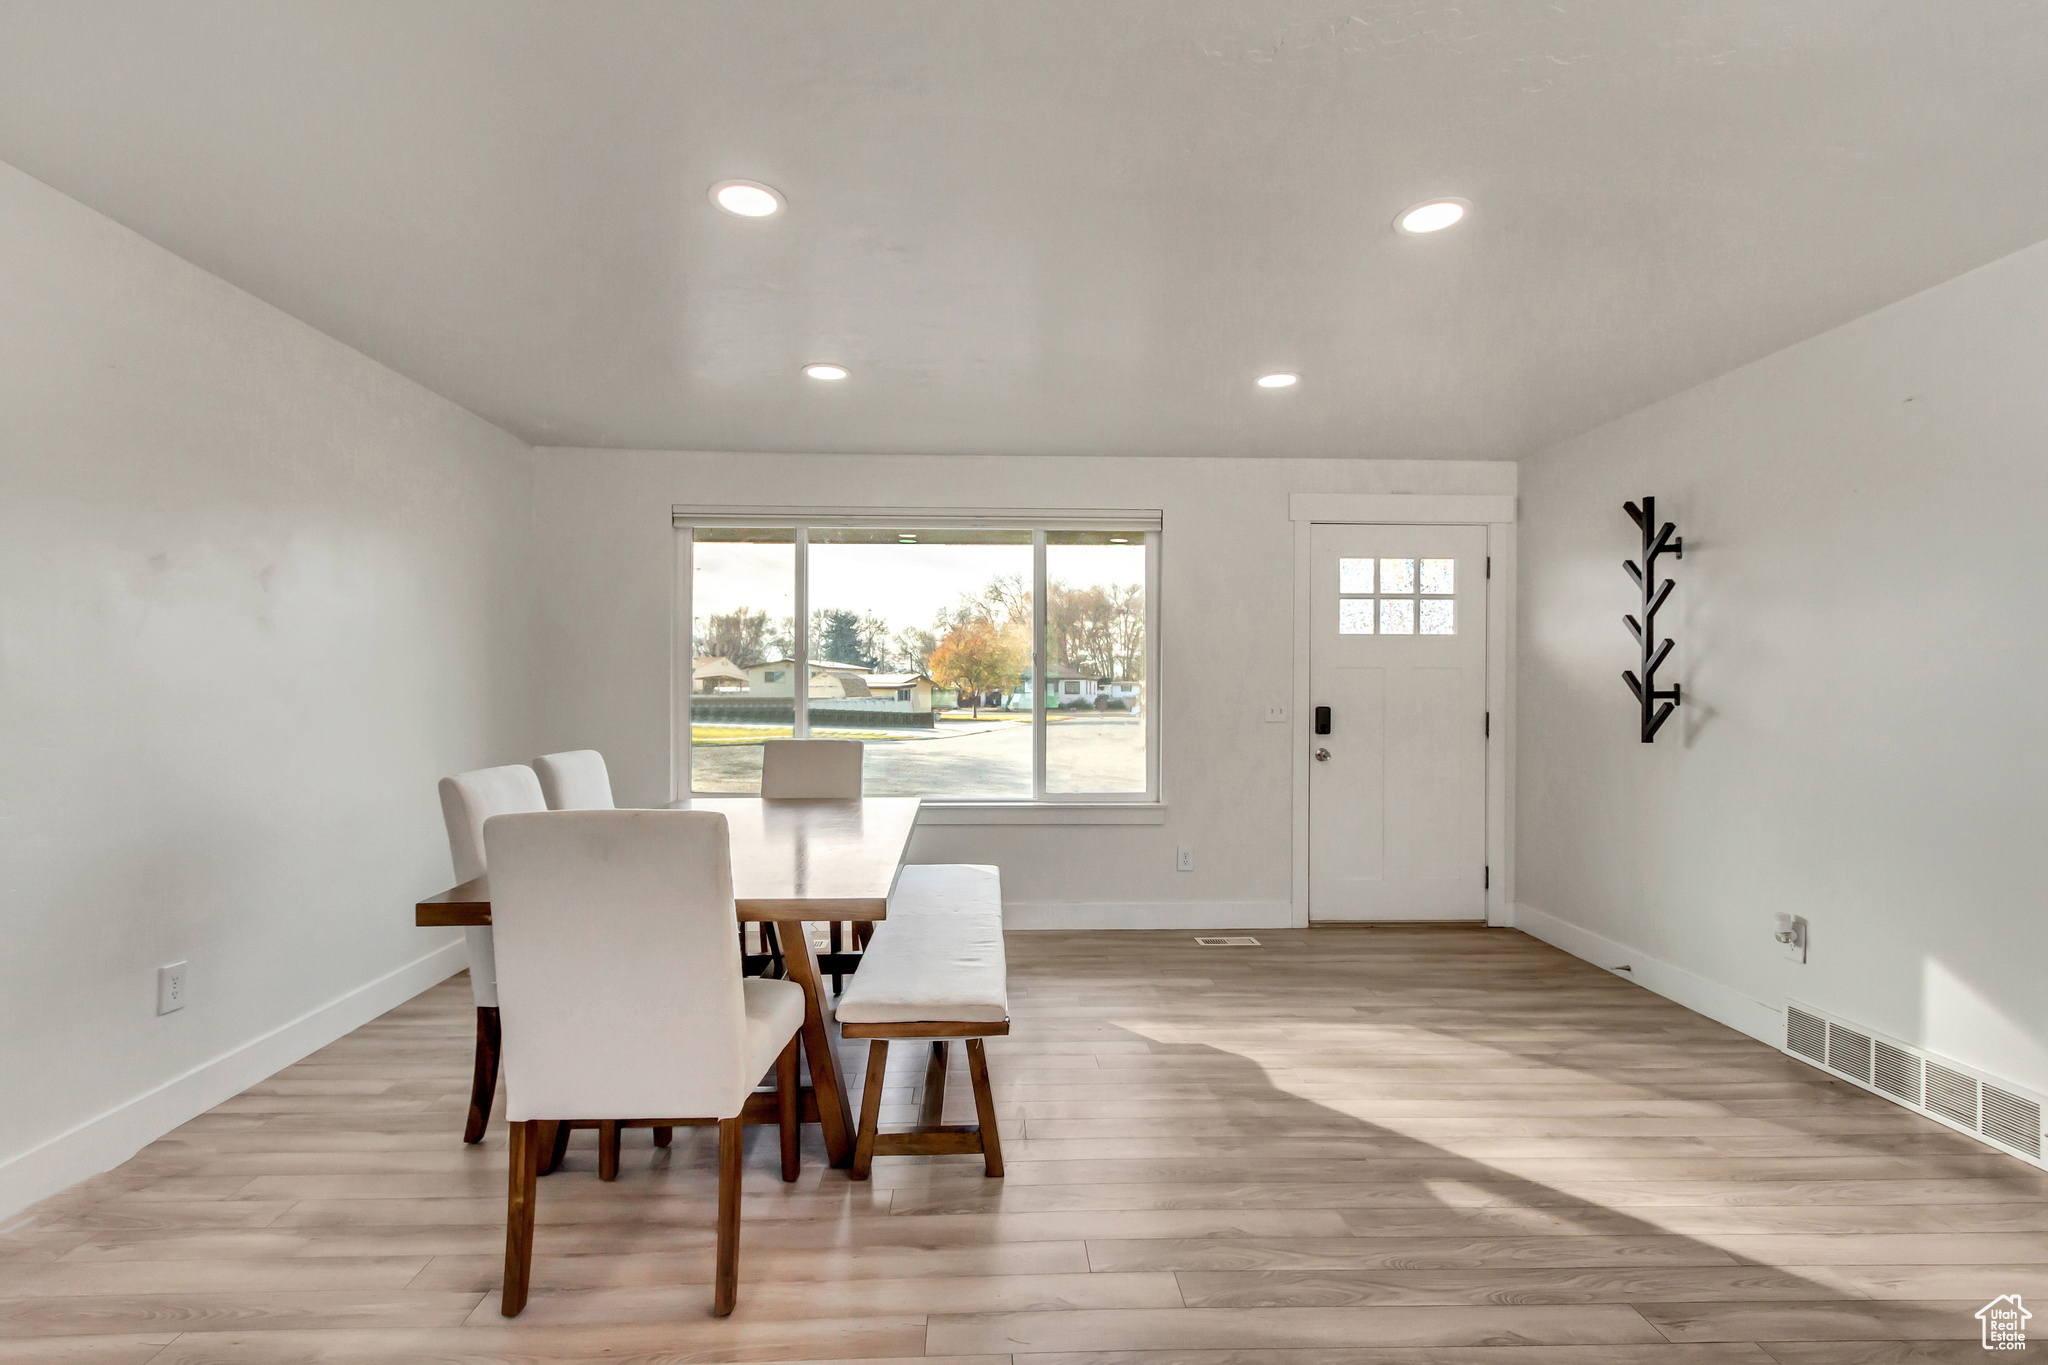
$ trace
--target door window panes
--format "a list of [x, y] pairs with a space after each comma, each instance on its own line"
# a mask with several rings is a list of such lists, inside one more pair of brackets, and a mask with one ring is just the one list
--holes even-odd
[[1343, 635], [1452, 635], [1456, 633], [1456, 560], [1448, 558], [1422, 559], [1388, 558], [1383, 559], [1339, 558], [1339, 633]]

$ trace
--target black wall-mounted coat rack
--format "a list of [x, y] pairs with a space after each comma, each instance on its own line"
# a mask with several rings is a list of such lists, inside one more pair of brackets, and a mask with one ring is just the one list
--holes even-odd
[[1655, 562], [1665, 552], [1682, 560], [1682, 540], [1674, 535], [1675, 525], [1667, 522], [1659, 529], [1655, 519], [1655, 499], [1645, 496], [1639, 506], [1633, 502], [1624, 503], [1624, 509], [1642, 531], [1641, 567], [1634, 561], [1624, 561], [1624, 570], [1641, 590], [1641, 619], [1627, 614], [1623, 620], [1641, 647], [1641, 674], [1625, 669], [1623, 677], [1640, 704], [1640, 740], [1651, 744], [1659, 728], [1681, 701], [1680, 684], [1661, 691], [1655, 687], [1655, 671], [1665, 662], [1676, 641], [1668, 639], [1656, 641], [1655, 618], [1675, 586], [1675, 580], [1656, 581]]

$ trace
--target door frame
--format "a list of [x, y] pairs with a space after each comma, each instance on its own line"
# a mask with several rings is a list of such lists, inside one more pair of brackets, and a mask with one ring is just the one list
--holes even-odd
[[1291, 922], [1297, 929], [1309, 926], [1309, 753], [1312, 739], [1311, 656], [1312, 533], [1315, 524], [1416, 525], [1476, 525], [1485, 528], [1490, 572], [1487, 601], [1486, 698], [1491, 722], [1486, 743], [1486, 852], [1490, 874], [1485, 901], [1487, 926], [1513, 925], [1515, 796], [1513, 764], [1515, 724], [1516, 496], [1512, 494], [1397, 494], [1291, 493], [1290, 518], [1294, 525], [1294, 664], [1292, 797]]

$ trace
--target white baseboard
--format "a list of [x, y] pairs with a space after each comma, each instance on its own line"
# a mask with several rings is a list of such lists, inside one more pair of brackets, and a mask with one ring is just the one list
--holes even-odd
[[1293, 924], [1292, 908], [1287, 901], [1081, 902], [1004, 903], [1003, 916], [1005, 930], [1074, 930], [1089, 929], [1144, 930], [1281, 929]]
[[[1514, 906], [1512, 926], [1577, 957], [1630, 980], [1689, 1009], [1779, 1049], [1785, 1037], [1782, 1010], [1752, 998], [1729, 987], [1655, 959], [1635, 949], [1582, 928], [1526, 904]], [[1622, 965], [1631, 968], [1626, 973], [1614, 970]]]
[[29, 1150], [0, 1163], [0, 1221], [91, 1176], [113, 1168], [162, 1135], [352, 1031], [467, 967], [466, 944], [459, 938], [277, 1028], [204, 1063]]

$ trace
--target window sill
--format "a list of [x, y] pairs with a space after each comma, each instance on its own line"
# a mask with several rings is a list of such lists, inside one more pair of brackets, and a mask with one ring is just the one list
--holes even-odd
[[1162, 825], [1165, 821], [1165, 804], [1154, 802], [1041, 802], [948, 802], [927, 800], [920, 809], [917, 824], [923, 826], [1009, 825], [1014, 826], [1058, 825]]

